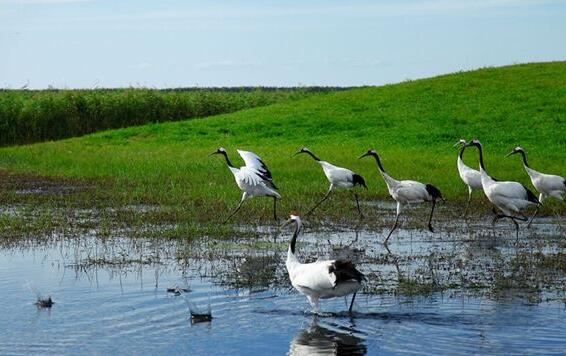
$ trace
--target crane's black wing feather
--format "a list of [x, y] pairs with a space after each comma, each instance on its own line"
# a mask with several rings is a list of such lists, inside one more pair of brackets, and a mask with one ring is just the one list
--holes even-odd
[[526, 192], [527, 196], [527, 200], [533, 203], [537, 204], [542, 205], [537, 196], [530, 190], [526, 187], [527, 186], [522, 185]]
[[364, 275], [359, 271], [358, 271], [353, 263], [349, 261], [339, 260], [335, 260], [329, 267], [329, 273], [333, 273], [336, 277], [335, 286], [339, 283], [347, 281], [355, 280], [360, 283], [364, 278]]

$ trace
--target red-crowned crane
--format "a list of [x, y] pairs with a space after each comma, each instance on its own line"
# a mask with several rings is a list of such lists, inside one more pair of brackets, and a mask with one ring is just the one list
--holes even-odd
[[467, 185], [469, 194], [467, 204], [463, 214], [465, 217], [468, 210], [471, 200], [473, 190], [482, 190], [481, 175], [479, 171], [471, 168], [463, 162], [463, 155], [466, 148], [467, 142], [461, 138], [454, 146], [460, 145], [459, 152], [457, 160], [457, 166], [460, 178]]
[[[515, 147], [506, 157], [519, 153], [522, 157], [524, 167], [531, 180], [532, 184], [539, 193], [539, 200], [541, 204], [547, 197], [553, 197], [563, 202], [563, 195], [566, 194], [566, 180], [560, 176], [542, 173], [535, 170], [530, 167], [527, 160], [526, 153], [522, 147]], [[527, 226], [528, 228], [530, 226], [534, 217], [538, 212], [540, 205], [539, 205], [530, 220]]]
[[466, 145], [478, 147], [479, 153], [479, 162], [482, 186], [484, 192], [489, 201], [498, 209], [504, 213], [496, 215], [491, 223], [495, 223], [499, 218], [509, 218], [514, 223], [516, 230], [516, 236], [518, 240], [519, 226], [516, 220], [527, 221], [528, 219], [523, 215], [522, 210], [532, 205], [542, 205], [537, 198], [530, 190], [520, 183], [511, 181], [495, 181], [486, 171], [483, 158], [483, 148], [481, 144], [476, 138]]
[[245, 166], [237, 168], [232, 164], [228, 157], [226, 150], [221, 147], [211, 154], [219, 154], [223, 155], [230, 170], [234, 176], [236, 183], [242, 192], [242, 197], [240, 202], [230, 215], [224, 222], [225, 223], [240, 209], [244, 201], [255, 196], [265, 196], [273, 198], [273, 210], [274, 218], [277, 222], [277, 216], [276, 209], [277, 201], [281, 196], [276, 190], [278, 189], [273, 182], [271, 173], [265, 163], [255, 153], [248, 151], [236, 150], [245, 162]]
[[318, 299], [326, 299], [346, 296], [350, 294], [353, 294], [349, 309], [351, 313], [357, 291], [360, 289], [362, 281], [364, 277], [360, 270], [359, 272], [351, 261], [341, 260], [320, 260], [310, 263], [300, 263], [295, 254], [296, 250], [296, 242], [302, 226], [301, 218], [297, 215], [290, 215], [290, 219], [285, 222], [281, 227], [291, 224], [295, 225], [292, 238], [289, 245], [286, 263], [286, 266], [292, 286], [306, 297], [316, 314], [319, 310]]
[[[310, 155], [314, 160], [320, 164], [326, 177], [330, 184], [329, 188], [325, 196], [306, 213], [305, 216], [310, 214], [323, 202], [328, 198], [333, 189], [338, 188], [347, 189], [351, 189], [358, 185], [367, 188], [364, 178], [361, 176], [348, 169], [336, 166], [320, 159], [307, 148], [303, 147], [294, 155], [302, 154], [302, 153]], [[356, 202], [356, 204], [360, 217], [363, 217], [359, 204], [359, 200], [358, 193], [353, 192]]]
[[434, 231], [431, 223], [437, 199], [443, 200], [442, 195], [439, 189], [430, 184], [424, 184], [416, 181], [408, 180], [397, 180], [388, 175], [383, 167], [379, 156], [375, 150], [371, 149], [359, 157], [360, 159], [367, 156], [373, 156], [377, 163], [378, 169], [384, 180], [388, 188], [389, 193], [393, 199], [397, 202], [396, 220], [393, 226], [384, 242], [386, 245], [393, 231], [397, 228], [397, 226], [402, 205], [411, 203], [430, 202], [432, 203], [431, 211], [428, 222], [428, 228], [432, 233]]

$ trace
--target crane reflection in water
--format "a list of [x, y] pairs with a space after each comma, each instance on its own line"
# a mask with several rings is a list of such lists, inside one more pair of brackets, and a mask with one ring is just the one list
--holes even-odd
[[364, 355], [368, 352], [364, 340], [345, 330], [342, 332], [328, 328], [319, 324], [318, 316], [315, 315], [311, 321], [309, 326], [299, 331], [293, 338], [290, 344], [289, 355], [325, 355], [329, 354], [334, 355]]

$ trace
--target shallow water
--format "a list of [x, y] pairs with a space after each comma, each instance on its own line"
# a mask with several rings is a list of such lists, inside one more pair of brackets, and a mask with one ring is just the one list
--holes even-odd
[[[541, 292], [534, 303], [518, 294], [503, 298], [466, 293], [456, 289], [410, 297], [392, 293], [358, 295], [354, 314], [347, 313], [347, 302], [343, 299], [323, 301], [321, 307], [326, 314], [316, 317], [312, 315], [304, 297], [291, 290], [285, 278], [284, 263], [285, 236], [276, 238], [284, 240], [275, 251], [246, 249], [246, 242], [235, 242], [236, 248], [229, 249], [186, 242], [120, 238], [104, 239], [84, 237], [56, 238], [46, 244], [22, 243], [0, 249], [0, 288], [3, 301], [0, 305], [0, 354], [123, 353], [131, 354], [150, 353], [233, 354], [265, 353], [284, 354], [362, 354], [410, 352], [417, 354], [440, 353], [460, 354], [469, 353], [563, 353], [566, 348], [566, 308], [562, 298], [545, 298], [556, 293]], [[460, 261], [463, 256], [485, 264], [494, 255], [513, 255], [513, 248], [504, 242], [491, 242], [486, 249], [481, 238], [445, 236], [441, 239], [426, 241], [431, 235], [401, 230], [389, 253], [376, 245], [374, 234], [363, 232], [320, 233], [307, 234], [300, 242], [304, 258], [345, 254], [359, 261], [362, 271], [380, 270], [379, 284], [395, 285], [394, 278], [400, 271], [417, 276], [422, 261], [435, 254]], [[214, 318], [209, 322], [191, 323], [189, 305], [205, 311], [210, 306]], [[55, 305], [48, 310], [35, 307], [36, 292], [54, 297]], [[167, 287], [177, 286], [190, 290], [179, 296], [166, 292]], [[542, 227], [550, 239], [557, 234], [555, 230]], [[553, 251], [552, 243], [544, 246]]]

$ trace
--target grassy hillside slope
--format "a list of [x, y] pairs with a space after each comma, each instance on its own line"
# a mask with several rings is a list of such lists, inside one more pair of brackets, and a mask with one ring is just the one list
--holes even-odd
[[[103, 132], [80, 138], [0, 149], [0, 168], [12, 171], [78, 178], [99, 178], [113, 183], [105, 186], [116, 201], [166, 204], [180, 207], [178, 218], [211, 221], [227, 215], [221, 210], [232, 208], [239, 200], [240, 194], [221, 156], [207, 156], [220, 145], [227, 148], [235, 165], [241, 163], [235, 148], [253, 150], [263, 158], [270, 168], [283, 197], [282, 210], [305, 209], [324, 194], [328, 186], [319, 166], [307, 156], [290, 157], [302, 146], [307, 146], [324, 160], [353, 169], [366, 178], [370, 190], [362, 195], [364, 200], [387, 196], [387, 191], [373, 160], [356, 158], [370, 147], [381, 153], [384, 166], [395, 177], [433, 183], [450, 199], [464, 199], [468, 191], [459, 179], [456, 168], [457, 149], [451, 146], [460, 138], [478, 137], [485, 146], [487, 170], [496, 178], [517, 180], [531, 186], [518, 157], [503, 158], [514, 146], [520, 145], [527, 150], [531, 166], [544, 172], [566, 175], [564, 165], [566, 154], [566, 61], [492, 68], [379, 87], [349, 90], [284, 104], [280, 104], [197, 120], [149, 125]], [[338, 194], [318, 212], [317, 216], [354, 216], [354, 205], [349, 194]], [[256, 199], [245, 204], [240, 219], [254, 220], [253, 214], [269, 217], [270, 200]], [[464, 157], [470, 166], [477, 167], [477, 150], [469, 149]]]

